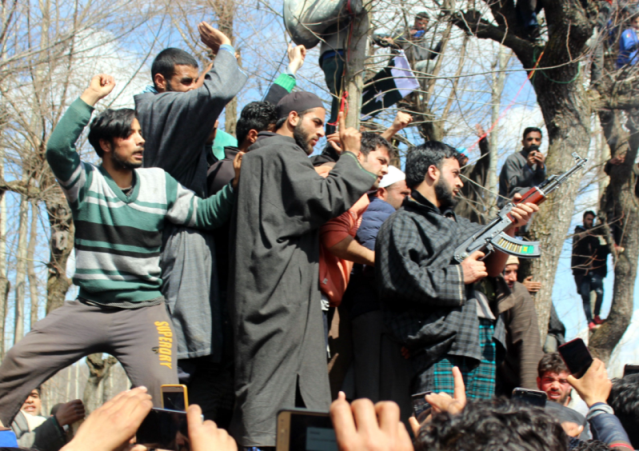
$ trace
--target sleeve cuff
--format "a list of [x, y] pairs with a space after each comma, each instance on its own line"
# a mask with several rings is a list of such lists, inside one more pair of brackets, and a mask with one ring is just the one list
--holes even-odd
[[586, 416], [588, 420], [589, 420], [601, 414], [605, 413], [610, 414], [614, 414], [614, 411], [611, 406], [603, 402], [599, 402], [592, 405], [589, 410]]
[[220, 46], [220, 50], [225, 50], [229, 52], [234, 56], [235, 56], [235, 52], [236, 54], [234, 47], [228, 44], [224, 44]]
[[296, 80], [295, 76], [289, 73], [287, 68], [287, 72], [280, 74], [274, 83], [280, 86], [290, 93], [296, 85]]

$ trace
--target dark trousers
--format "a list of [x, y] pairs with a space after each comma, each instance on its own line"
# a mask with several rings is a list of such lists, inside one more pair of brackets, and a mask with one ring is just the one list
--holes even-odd
[[30, 392], [62, 369], [90, 354], [97, 353], [109, 353], [119, 360], [134, 386], [146, 386], [156, 408], [161, 406], [161, 384], [177, 384], [177, 365], [176, 356], [177, 348], [170, 319], [163, 302], [157, 305], [132, 309], [107, 308], [87, 304], [76, 300], [68, 302], [34, 325], [33, 330], [8, 351], [0, 367], [0, 419], [5, 426], [10, 424]]
[[518, 0], [516, 6], [517, 11], [520, 19], [524, 27], [528, 30], [538, 28], [537, 13], [542, 9], [543, 5], [542, 0]]
[[344, 57], [338, 53], [334, 53], [333, 55], [321, 59], [320, 65], [324, 73], [326, 84], [332, 97], [331, 114], [326, 126], [326, 134], [329, 135], [336, 131], [336, 127], [333, 125], [328, 125], [328, 123], [334, 123], [337, 119], [341, 101], [340, 93], [342, 89], [343, 74], [344, 68]]
[[590, 296], [591, 291], [596, 292], [596, 299], [594, 311], [594, 316], [599, 316], [603, 300], [603, 277], [594, 273], [590, 273], [582, 277], [580, 284], [580, 291], [582, 298], [585, 315], [588, 323], [592, 322], [593, 319], [591, 311]]

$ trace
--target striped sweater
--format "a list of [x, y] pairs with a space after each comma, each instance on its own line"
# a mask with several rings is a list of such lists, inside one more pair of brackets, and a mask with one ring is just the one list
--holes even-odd
[[76, 229], [75, 237], [76, 269], [73, 282], [80, 287], [79, 297], [101, 305], [120, 306], [132, 306], [161, 297], [160, 258], [164, 221], [208, 230], [222, 225], [229, 217], [234, 201], [232, 189], [229, 184], [217, 194], [207, 199], [198, 198], [162, 169], [157, 168], [135, 169], [134, 174], [134, 186], [127, 197], [103, 167], [81, 161], [75, 149], [75, 143], [90, 120], [93, 108], [78, 98], [63, 116], [49, 139], [46, 153], [47, 159], [70, 205]]

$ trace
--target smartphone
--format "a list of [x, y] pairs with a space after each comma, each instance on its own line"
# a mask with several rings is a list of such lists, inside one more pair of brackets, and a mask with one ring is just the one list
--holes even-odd
[[624, 370], [623, 377], [624, 377], [631, 374], [635, 374], [639, 373], [639, 365], [631, 364], [627, 364], [624, 366]]
[[338, 451], [337, 441], [329, 413], [309, 411], [305, 409], [285, 409], [278, 412], [277, 419], [276, 451]]
[[572, 375], [577, 378], [581, 378], [589, 368], [593, 361], [593, 359], [587, 347], [581, 338], [576, 338], [558, 347], [558, 351]]
[[431, 413], [432, 409], [430, 404], [424, 399], [426, 395], [432, 394], [432, 391], [428, 391], [424, 392], [411, 395], [411, 399], [413, 410], [414, 415], [417, 420], [421, 425]]
[[143, 445], [149, 449], [163, 449], [171, 451], [190, 451], [190, 443], [188, 437], [187, 414], [183, 412], [165, 409], [153, 408], [141, 424], [136, 434], [136, 443]]
[[512, 395], [512, 400], [519, 400], [530, 405], [545, 408], [547, 400], [547, 394], [543, 391], [527, 389], [518, 387], [513, 390]]
[[162, 401], [162, 407], [165, 409], [180, 411], [186, 411], [188, 404], [187, 388], [185, 385], [171, 384], [161, 385]]

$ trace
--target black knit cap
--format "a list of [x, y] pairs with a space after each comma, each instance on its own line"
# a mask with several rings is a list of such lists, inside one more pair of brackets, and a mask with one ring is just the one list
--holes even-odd
[[288, 117], [289, 113], [293, 111], [300, 112], [306, 111], [306, 110], [320, 107], [324, 107], [322, 100], [316, 95], [310, 92], [298, 91], [286, 95], [277, 103], [277, 115], [278, 119]]

